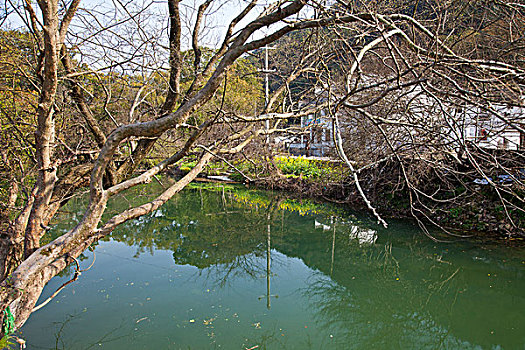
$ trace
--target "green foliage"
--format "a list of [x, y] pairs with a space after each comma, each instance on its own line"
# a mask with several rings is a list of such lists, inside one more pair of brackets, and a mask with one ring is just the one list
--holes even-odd
[[184, 172], [188, 172], [190, 171], [196, 166], [197, 162], [196, 160], [190, 160], [184, 162], [179, 165], [180, 170]]
[[[224, 173], [229, 170], [229, 166], [225, 163], [221, 161], [216, 161], [208, 163], [208, 164], [203, 172], [208, 175], [219, 175]], [[180, 170], [184, 173], [191, 171], [196, 165], [198, 161], [195, 157], [189, 157], [178, 164]]]
[[[234, 181], [241, 182], [242, 182], [246, 179], [238, 172], [236, 171], [231, 174], [227, 176]], [[237, 164], [236, 166], [242, 171], [243, 170], [242, 167], [243, 169], [242, 165], [240, 168]]]
[[16, 344], [13, 337], [10, 335], [6, 335], [1, 339], [0, 340], [0, 349], [13, 349], [16, 345]]
[[283, 173], [283, 174], [302, 175], [305, 177], [313, 177], [311, 178], [319, 177], [323, 175], [323, 168], [319, 166], [316, 162], [310, 160], [302, 157], [295, 158], [289, 157], [277, 157], [275, 158], [277, 166]]
[[[15, 320], [13, 315], [10, 310], [9, 305], [3, 312], [2, 335], [3, 334], [5, 335], [2, 341], [14, 332], [15, 328]], [[6, 345], [8, 340], [9, 339], [6, 339]]]
[[[218, 89], [214, 96], [204, 107], [193, 113], [187, 122], [197, 125], [208, 119], [211, 113], [215, 114], [217, 108], [219, 107], [224, 111], [239, 114], [250, 114], [257, 110], [263, 99], [263, 93], [261, 87], [260, 75], [254, 63], [244, 58], [240, 58], [231, 66], [227, 73], [225, 81], [227, 85], [222, 84]], [[193, 50], [183, 52], [183, 67], [181, 87], [182, 91], [186, 91], [193, 82], [194, 73], [193, 58]], [[207, 48], [203, 48], [203, 54], [201, 58], [203, 66], [208, 64], [214, 53], [214, 50]]]
[[309, 179], [325, 179], [323, 180], [335, 179], [340, 176], [340, 169], [332, 163], [326, 161], [309, 159], [302, 157], [289, 157], [281, 156], [274, 158], [277, 166], [284, 175], [294, 175]]
[[462, 207], [455, 207], [450, 209], [449, 208], [449, 212], [451, 216], [456, 218], [460, 216], [463, 212], [464, 211]]
[[212, 162], [207, 164], [205, 172], [209, 175], [219, 175], [224, 174], [227, 170], [228, 172], [229, 167], [225, 162], [221, 161], [215, 161], [217, 162]]
[[[338, 163], [329, 161], [305, 158], [306, 157], [277, 156], [273, 158], [275, 165], [285, 178], [301, 178], [308, 181], [324, 183], [329, 182], [335, 182], [343, 180], [345, 175], [345, 169]], [[266, 164], [267, 160], [261, 159], [256, 159], [251, 162], [244, 160], [235, 162], [235, 166], [245, 174], [253, 178], [269, 175]], [[244, 177], [236, 171], [228, 177], [236, 181], [243, 181]]]
[[24, 172], [33, 165], [34, 156], [32, 143], [35, 123], [34, 116], [35, 108], [38, 102], [36, 87], [36, 79], [32, 66], [36, 61], [36, 54], [31, 34], [25, 32], [17, 31], [6, 31], [0, 30], [0, 213], [2, 209], [14, 180], [20, 185], [22, 179], [29, 184], [33, 181], [32, 176], [25, 176]]

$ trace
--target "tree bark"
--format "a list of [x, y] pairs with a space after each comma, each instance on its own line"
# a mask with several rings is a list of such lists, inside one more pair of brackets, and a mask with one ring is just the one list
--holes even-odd
[[43, 17], [44, 47], [44, 69], [42, 89], [37, 110], [38, 125], [35, 134], [35, 143], [38, 172], [37, 183], [38, 188], [26, 230], [24, 251], [26, 258], [40, 246], [40, 239], [44, 232], [43, 218], [50, 200], [56, 180], [56, 167], [52, 162], [55, 137], [54, 105], [58, 83], [58, 30], [59, 26], [58, 13], [58, 4], [56, 0], [39, 1]]

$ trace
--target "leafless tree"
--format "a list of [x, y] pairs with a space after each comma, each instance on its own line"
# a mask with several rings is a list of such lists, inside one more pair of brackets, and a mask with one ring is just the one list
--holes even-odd
[[[382, 220], [359, 182], [360, 169], [392, 159], [398, 163], [402, 182], [408, 187], [413, 210], [424, 213], [425, 198], [441, 200], [435, 193], [427, 193], [416, 180], [420, 171], [409, 168], [406, 161], [415, 158], [421, 163], [440, 170], [439, 176], [454, 176], [464, 170], [458, 165], [469, 165], [496, 190], [506, 208], [523, 211], [523, 192], [494, 181], [484, 168], [496, 164], [520, 186], [524, 185], [514, 165], [523, 157], [517, 150], [512, 156], [519, 160], [502, 164], [496, 156], [466, 139], [463, 129], [469, 115], [462, 112], [473, 108], [489, 114], [505, 126], [523, 133], [522, 116], [507, 116], [494, 106], [522, 106], [523, 62], [519, 49], [523, 43], [523, 6], [509, 2], [484, 2], [477, 8], [427, 1], [421, 10], [402, 5], [390, 7], [381, 2], [359, 3], [339, 1], [238, 1], [239, 12], [226, 26], [215, 50], [204, 48], [202, 36], [222, 6], [232, 6], [229, 1], [205, 0], [193, 7], [180, 0], [167, 0], [167, 11], [160, 11], [153, 3], [127, 4], [116, 1], [110, 9], [107, 4], [82, 9], [80, 1], [40, 0], [37, 7], [27, 0], [21, 4], [8, 1], [10, 12], [21, 16], [34, 43], [35, 59], [30, 78], [38, 97], [35, 110], [34, 172], [36, 180], [16, 218], [10, 222], [2, 244], [4, 267], [0, 309], [11, 308], [18, 329], [28, 319], [45, 284], [92, 244], [110, 233], [118, 225], [156, 210], [192, 181], [214, 157], [225, 159], [244, 150], [253, 141], [274, 133], [298, 133], [306, 131], [286, 121], [323, 111], [334, 124], [332, 139], [369, 208]], [[303, 44], [290, 59], [287, 71], [275, 72], [280, 76], [265, 106], [246, 109], [228, 105], [228, 81], [246, 55], [276, 41], [294, 37], [292, 33], [303, 33]], [[196, 167], [148, 203], [125, 210], [105, 221], [101, 220], [109, 198], [150, 180], [191, 153], [198, 154]], [[58, 210], [72, 196], [77, 194], [88, 185], [89, 203], [81, 220], [71, 230], [41, 248], [40, 241]], [[497, 38], [508, 38], [508, 45], [488, 40], [477, 44], [477, 34], [487, 28], [484, 21], [495, 23]], [[374, 155], [373, 159], [358, 158], [352, 140], [360, 140], [363, 151]], [[163, 159], [145, 169], [138, 168], [152, 152]], [[474, 11], [486, 11], [471, 23], [463, 18]], [[358, 122], [362, 131], [353, 136], [351, 127]], [[454, 25], [461, 17], [465, 28], [460, 32]], [[162, 144], [162, 153], [154, 148]]]
[[[280, 40], [284, 53], [272, 53], [276, 62], [294, 62], [303, 69], [301, 79], [288, 91], [294, 101], [286, 106], [298, 115], [302, 114], [301, 105], [323, 111], [324, 117], [312, 117], [334, 124], [331, 138], [340, 157], [347, 166], [358, 195], [384, 226], [388, 225], [375, 208], [374, 200], [385, 204], [384, 195], [403, 203], [430, 236], [424, 224], [430, 222], [453, 234], [440, 223], [450, 209], [464, 208], [465, 215], [457, 218], [455, 224], [471, 219], [470, 228], [490, 228], [509, 235], [523, 233], [523, 151], [525, 111], [523, 107], [523, 35], [515, 35], [524, 27], [523, 6], [508, 2], [481, 2], [474, 4], [463, 2], [400, 2], [356, 4], [338, 2], [325, 11], [339, 18], [365, 11], [382, 13], [371, 18], [362, 17], [359, 21], [312, 30], [309, 35], [295, 32], [295, 41]], [[285, 77], [293, 76], [289, 63], [280, 64]], [[309, 66], [303, 65], [303, 57], [309, 57]], [[280, 78], [285, 86], [294, 83]]]

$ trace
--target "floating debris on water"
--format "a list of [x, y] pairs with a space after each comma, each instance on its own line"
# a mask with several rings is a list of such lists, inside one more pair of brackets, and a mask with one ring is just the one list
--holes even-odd
[[206, 325], [211, 325], [212, 323], [215, 319], [216, 318], [211, 318], [207, 320], [203, 320], [203, 324]]
[[137, 324], [143, 321], [148, 319], [148, 317], [144, 317], [139, 319], [136, 321], [136, 325]]

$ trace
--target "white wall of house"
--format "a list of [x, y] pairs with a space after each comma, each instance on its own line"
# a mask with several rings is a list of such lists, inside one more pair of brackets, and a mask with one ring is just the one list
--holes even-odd
[[[401, 121], [405, 120], [415, 123], [421, 123], [429, 128], [439, 126], [442, 134], [453, 151], [459, 142], [467, 141], [480, 147], [488, 149], [515, 150], [525, 150], [525, 135], [493, 115], [477, 107], [472, 106], [459, 109], [452, 103], [448, 106], [438, 103], [417, 86], [411, 91], [401, 98], [407, 102], [407, 109], [397, 116], [393, 115], [388, 117]], [[293, 154], [306, 154], [314, 156], [324, 156], [332, 152], [334, 148], [332, 138], [334, 125], [330, 117], [323, 111], [319, 113], [301, 117], [300, 126], [308, 130], [307, 133], [293, 139], [286, 144]], [[497, 113], [525, 128], [525, 108], [494, 105], [490, 107]], [[418, 130], [413, 129], [411, 135], [406, 135], [408, 143], [411, 136], [417, 137]], [[442, 125], [444, 118], [451, 118], [449, 127]], [[351, 126], [352, 125], [342, 125], [343, 130]], [[319, 89], [318, 94], [323, 95], [323, 91]], [[442, 113], [453, 114], [446, 116]], [[343, 123], [345, 118], [341, 118]]]
[[317, 115], [313, 114], [301, 118], [301, 128], [309, 128], [309, 132], [305, 135], [300, 136], [300, 142], [290, 143], [289, 148], [292, 153], [302, 154], [307, 153], [311, 156], [325, 157], [333, 148], [332, 138], [333, 130], [333, 122], [322, 109]]
[[[465, 112], [465, 122], [464, 135], [466, 140], [471, 142], [482, 148], [492, 149], [513, 150], [525, 149], [524, 137], [519, 130], [513, 128], [506, 123], [495, 116], [479, 110], [480, 109], [472, 109]], [[515, 118], [525, 119], [525, 111], [523, 108], [513, 107], [497, 106], [495, 109], [497, 113], [509, 119], [517, 119]]]

